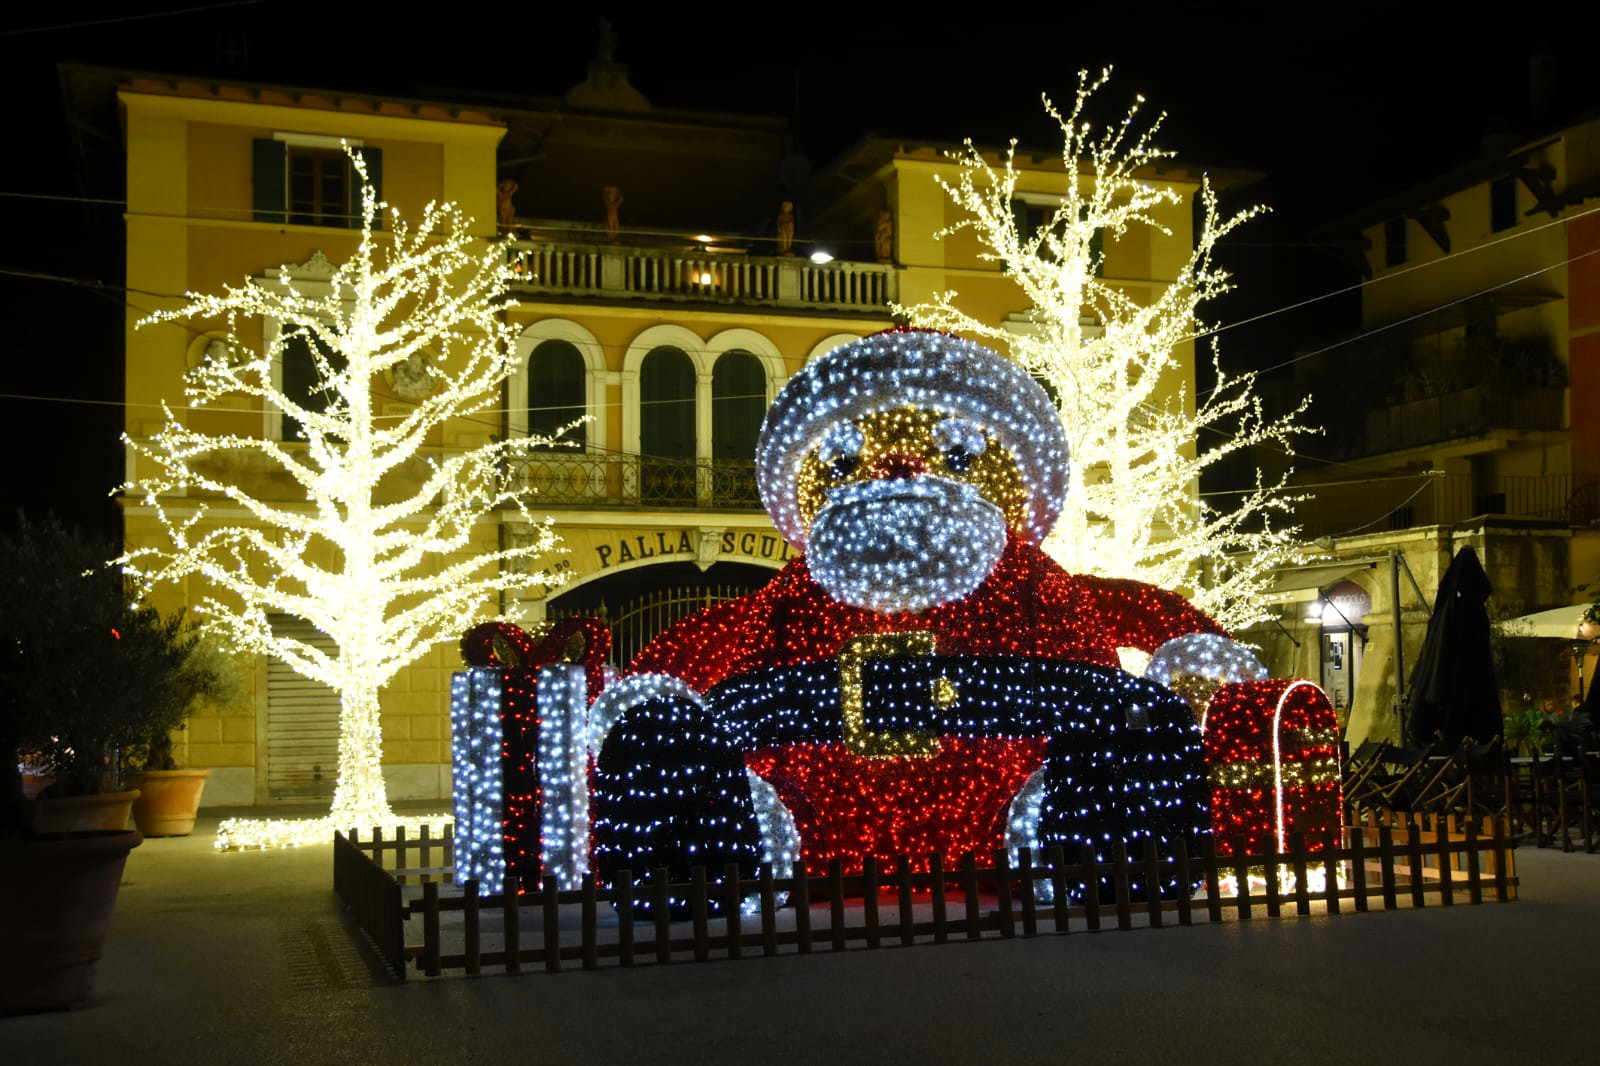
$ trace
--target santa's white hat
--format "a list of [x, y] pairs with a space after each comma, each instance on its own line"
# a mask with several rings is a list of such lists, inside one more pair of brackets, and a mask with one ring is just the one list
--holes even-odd
[[801, 463], [831, 426], [882, 410], [913, 406], [974, 420], [1012, 455], [1030, 494], [1024, 528], [1018, 531], [1037, 544], [1050, 531], [1063, 505], [1068, 477], [1068, 448], [1056, 409], [1040, 385], [1024, 370], [995, 352], [973, 342], [935, 331], [896, 329], [850, 342], [812, 361], [787, 382], [765, 417], [757, 447], [756, 475], [762, 501], [779, 532], [803, 550], [806, 538], [798, 507], [796, 485]]

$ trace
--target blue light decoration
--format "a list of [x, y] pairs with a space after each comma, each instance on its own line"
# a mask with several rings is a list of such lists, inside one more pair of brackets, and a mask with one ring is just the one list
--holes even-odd
[[[1164, 856], [1182, 839], [1195, 855], [1214, 821], [1215, 763], [1208, 782], [1199, 717], [1209, 702], [1250, 690], [1239, 720], [1275, 714], [1258, 701], [1294, 685], [1295, 721], [1322, 721], [1315, 685], [1260, 680], [1260, 663], [1182, 596], [1135, 581], [1068, 574], [1037, 547], [1063, 505], [1068, 454], [1055, 408], [1030, 377], [991, 351], [947, 335], [901, 330], [846, 345], [810, 363], [785, 386], [763, 426], [756, 464], [762, 498], [780, 531], [803, 552], [760, 590], [689, 616], [660, 635], [602, 692], [591, 669], [586, 717], [573, 680], [538, 679], [553, 701], [539, 700], [539, 774], [543, 824], [543, 860], [576, 872], [592, 835], [592, 867], [610, 884], [626, 869], [637, 884], [664, 867], [676, 882], [701, 865], [715, 878], [731, 863], [749, 878], [763, 860], [823, 875], [833, 859], [855, 874], [870, 856], [888, 870], [904, 855], [925, 870], [932, 854], [953, 866], [967, 850], [1065, 847], [1072, 862], [1087, 853], [1107, 862], [1121, 845], [1137, 853], [1150, 840]], [[1151, 654], [1150, 677], [1135, 677], [1119, 669], [1120, 647]], [[1168, 871], [1146, 886], [1142, 869], [1133, 874], [1133, 893], [1187, 891]], [[476, 642], [504, 658], [531, 642], [504, 632]], [[593, 779], [584, 808], [574, 736], [584, 736]], [[508, 821], [505, 842], [515, 849], [520, 830]], [[508, 695], [501, 723], [516, 718]], [[645, 892], [634, 914], [650, 915]]]

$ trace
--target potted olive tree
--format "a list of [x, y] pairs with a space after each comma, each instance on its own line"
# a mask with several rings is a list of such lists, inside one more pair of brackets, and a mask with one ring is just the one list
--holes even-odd
[[[211, 682], [185, 667], [194, 642], [179, 619], [133, 607], [121, 574], [104, 566], [112, 547], [50, 521], [36, 522], [19, 515], [11, 529], [0, 531], [0, 959], [0, 1014], [81, 1004], [87, 999], [128, 852], [142, 841], [140, 833], [128, 829], [126, 808], [111, 829], [68, 831], [51, 815], [39, 815], [51, 803], [118, 790], [120, 751], [180, 722], [189, 702]], [[21, 763], [53, 779], [36, 800], [25, 794]]]
[[237, 662], [212, 635], [168, 621], [166, 633], [169, 649], [179, 661], [161, 695], [164, 709], [147, 717], [145, 735], [134, 738], [122, 751], [123, 784], [139, 793], [131, 808], [137, 829], [146, 837], [182, 836], [192, 833], [209, 769], [179, 766], [174, 754], [173, 734], [186, 728], [186, 719], [202, 702], [224, 709], [239, 705], [247, 695], [245, 680]]

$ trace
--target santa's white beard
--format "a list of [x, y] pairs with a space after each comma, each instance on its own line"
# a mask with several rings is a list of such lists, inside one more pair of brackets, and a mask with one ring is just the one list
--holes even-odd
[[833, 490], [811, 525], [805, 554], [811, 575], [836, 601], [881, 612], [914, 612], [962, 598], [976, 589], [994, 568], [1004, 550], [1007, 527], [1003, 513], [968, 484], [926, 475], [913, 479], [886, 479], [852, 484]]

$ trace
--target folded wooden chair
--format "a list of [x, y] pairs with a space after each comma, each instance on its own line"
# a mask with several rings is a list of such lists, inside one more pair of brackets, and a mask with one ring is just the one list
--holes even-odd
[[1370, 806], [1369, 797], [1371, 790], [1370, 782], [1382, 766], [1382, 756], [1389, 746], [1386, 741], [1367, 740], [1363, 742], [1345, 762], [1342, 775], [1342, 792], [1347, 808], [1355, 810]]
[[1411, 810], [1414, 799], [1429, 774], [1429, 760], [1435, 749], [1433, 745], [1415, 748], [1391, 746], [1383, 753], [1381, 767], [1369, 778], [1364, 807], [1402, 811]]
[[1466, 798], [1470, 777], [1468, 772], [1467, 751], [1473, 744], [1472, 738], [1465, 738], [1456, 748], [1443, 755], [1434, 754], [1426, 760], [1427, 767], [1417, 786], [1410, 796], [1408, 810], [1425, 811], [1441, 814], [1466, 813]]

